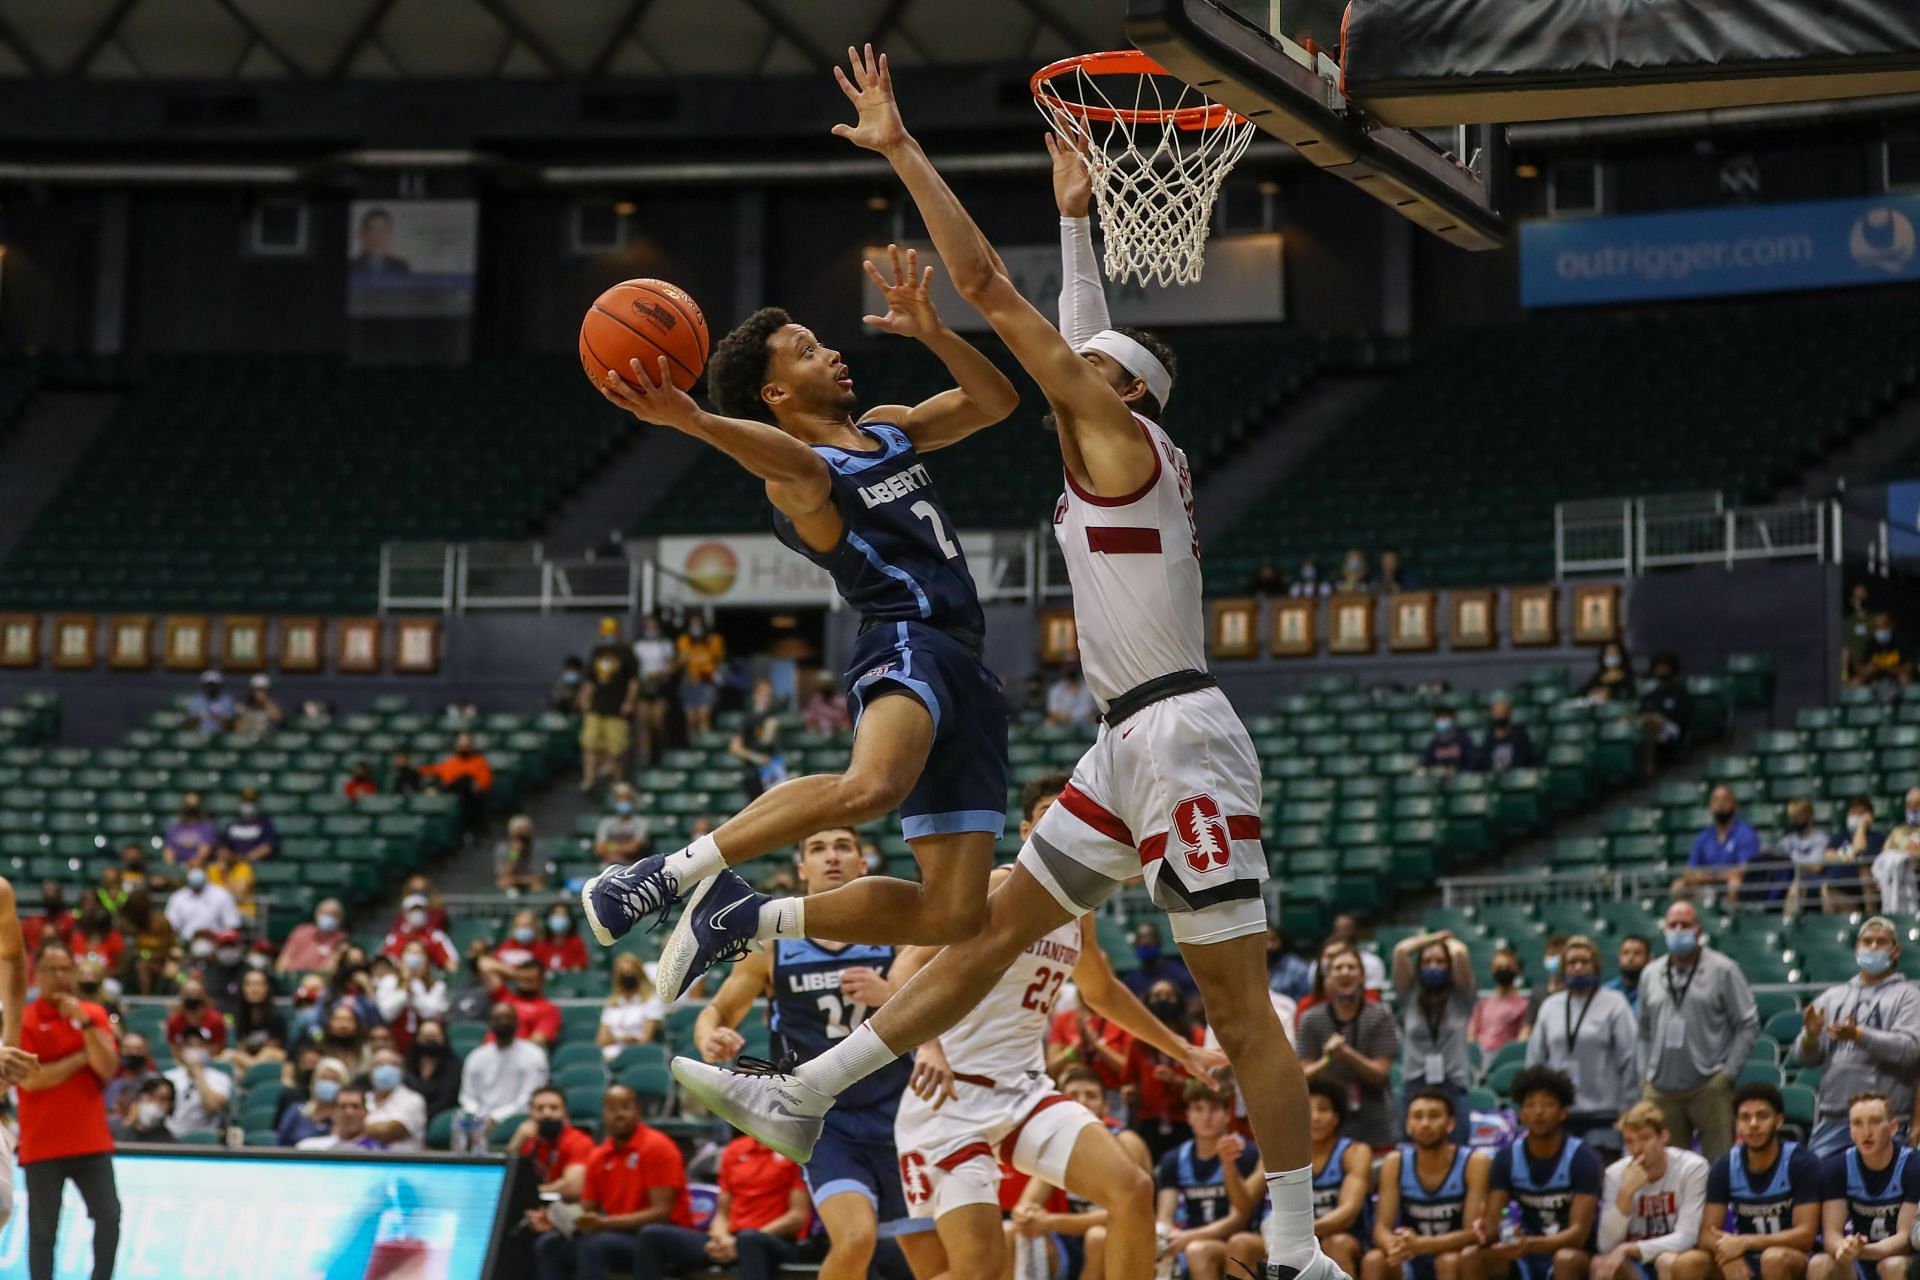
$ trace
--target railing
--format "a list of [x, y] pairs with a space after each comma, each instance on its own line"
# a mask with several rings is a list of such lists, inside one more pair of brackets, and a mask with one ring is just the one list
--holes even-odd
[[[1667, 897], [1675, 881], [1689, 869], [1684, 865], [1648, 864], [1621, 868], [1565, 869], [1545, 863], [1530, 871], [1503, 875], [1443, 877], [1439, 881], [1443, 907], [1456, 908], [1521, 905], [1599, 899], [1625, 900]], [[1743, 892], [1734, 905], [1740, 911], [1777, 912], [1784, 903], [1777, 895], [1796, 865], [1785, 859], [1764, 859], [1744, 864]], [[1725, 890], [1719, 886], [1702, 886], [1694, 893], [1725, 903]], [[1817, 905], [1817, 886], [1807, 889]]]
[[1667, 567], [1720, 564], [1728, 568], [1747, 561], [1802, 558], [1840, 562], [1842, 534], [1840, 505], [1831, 501], [1793, 503], [1727, 510], [1718, 492], [1697, 492], [1624, 499], [1592, 500], [1556, 504], [1554, 518], [1556, 578], [1585, 573], [1636, 574]]
[[630, 556], [550, 558], [540, 543], [388, 543], [381, 550], [379, 610], [383, 614], [398, 610], [432, 610], [448, 613], [476, 610], [521, 610], [548, 613], [558, 610], [585, 609], [637, 613], [647, 596], [652, 566]]

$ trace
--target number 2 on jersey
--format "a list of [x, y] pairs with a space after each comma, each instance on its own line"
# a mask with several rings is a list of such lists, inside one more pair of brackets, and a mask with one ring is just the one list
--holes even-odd
[[909, 509], [912, 514], [928, 523], [944, 557], [949, 560], [958, 558], [960, 550], [947, 533], [938, 511], [930, 501], [922, 500], [913, 504]]
[[1047, 968], [1040, 968], [1034, 983], [1028, 987], [1022, 1001], [1022, 1008], [1041, 1010], [1043, 1016], [1049, 1015], [1067, 974], [1064, 970], [1058, 971]]
[[817, 999], [817, 1004], [827, 1022], [825, 1033], [828, 1040], [837, 1040], [848, 1035], [862, 1023], [870, 1011], [870, 1007], [857, 1001], [849, 1001], [840, 996], [832, 994], [823, 994]]

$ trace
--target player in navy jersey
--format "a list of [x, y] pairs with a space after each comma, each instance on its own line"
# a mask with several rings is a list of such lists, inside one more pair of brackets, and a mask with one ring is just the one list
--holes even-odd
[[1229, 1179], [1243, 1183], [1258, 1170], [1258, 1153], [1231, 1130], [1233, 1097], [1200, 1080], [1190, 1080], [1184, 1089], [1188, 1124], [1194, 1136], [1164, 1154], [1156, 1171], [1158, 1221], [1166, 1233], [1164, 1252], [1186, 1261], [1189, 1280], [1222, 1280], [1230, 1261], [1240, 1262], [1250, 1274], [1259, 1274], [1265, 1250], [1261, 1237], [1251, 1232], [1248, 1208], [1235, 1205]]
[[[739, 955], [750, 941], [811, 936], [847, 942], [945, 944], [971, 937], [985, 922], [985, 881], [1005, 821], [1006, 709], [1000, 682], [981, 664], [984, 618], [966, 561], [922, 457], [1008, 416], [1019, 402], [1010, 380], [940, 321], [914, 254], [895, 251], [891, 284], [867, 263], [889, 306], [867, 322], [889, 333], [917, 338], [940, 358], [959, 385], [917, 405], [878, 406], [856, 419], [852, 377], [840, 354], [776, 307], [759, 310], [717, 345], [706, 375], [722, 416], [706, 412], [659, 374], [633, 361], [631, 379], [609, 372], [602, 393], [635, 415], [713, 444], [764, 481], [780, 537], [830, 574], [840, 593], [863, 618], [846, 676], [857, 729], [847, 772], [794, 779], [769, 790], [712, 833], [677, 852], [602, 872], [584, 885], [581, 898], [594, 935], [604, 946], [689, 893], [696, 895], [663, 949], [656, 983], [671, 1000], [714, 961]], [[770, 900], [723, 870], [835, 824], [859, 825], [897, 810], [921, 868], [921, 882], [875, 876], [809, 899]]]
[[1897, 1143], [1897, 1127], [1884, 1094], [1862, 1092], [1849, 1101], [1849, 1126], [1854, 1145], [1824, 1160], [1823, 1251], [1810, 1260], [1806, 1280], [1906, 1280], [1917, 1204], [1920, 1200], [1920, 1161], [1913, 1148]]
[[1810, 1254], [1819, 1236], [1824, 1179], [1819, 1158], [1803, 1144], [1779, 1139], [1785, 1103], [1778, 1089], [1768, 1083], [1754, 1082], [1741, 1087], [1735, 1095], [1735, 1123], [1739, 1141], [1732, 1151], [1712, 1163], [1708, 1178], [1706, 1203], [1698, 1248], [1682, 1254], [1673, 1264], [1673, 1280], [1802, 1280], [1808, 1268]]
[[1477, 1280], [1480, 1259], [1475, 1228], [1484, 1211], [1491, 1156], [1450, 1140], [1455, 1121], [1453, 1099], [1443, 1088], [1418, 1089], [1409, 1099], [1406, 1126], [1410, 1139], [1386, 1155], [1380, 1168], [1372, 1247], [1362, 1259], [1362, 1280]]
[[1489, 1171], [1489, 1193], [1477, 1234], [1483, 1249], [1482, 1276], [1496, 1280], [1517, 1272], [1521, 1280], [1580, 1280], [1588, 1273], [1605, 1168], [1594, 1150], [1565, 1132], [1565, 1120], [1575, 1098], [1572, 1083], [1564, 1073], [1542, 1066], [1518, 1072], [1509, 1088], [1527, 1135], [1495, 1153]]
[[[904, 1056], [860, 1082], [833, 1114], [805, 1169], [815, 1208], [828, 1232], [831, 1250], [821, 1269], [822, 1280], [865, 1280], [879, 1238], [894, 1238], [919, 1280], [946, 1271], [946, 1258], [930, 1221], [910, 1217], [893, 1138], [897, 1103], [917, 1068]], [[708, 1061], [723, 1061], [737, 1054], [745, 1042], [735, 1029], [758, 998], [767, 998], [775, 1057], [809, 1060], [846, 1036], [892, 993], [887, 977], [895, 955], [891, 946], [780, 939], [737, 963], [695, 1025], [695, 1043]], [[858, 880], [867, 871], [855, 831], [831, 827], [807, 836], [799, 845], [796, 872], [806, 894], [826, 893]]]

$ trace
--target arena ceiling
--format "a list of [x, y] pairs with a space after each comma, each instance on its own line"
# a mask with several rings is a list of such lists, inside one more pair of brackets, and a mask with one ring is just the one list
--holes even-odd
[[390, 80], [487, 79], [545, 80], [778, 75], [823, 70], [851, 44], [874, 40], [904, 65], [1038, 64], [1073, 53], [1125, 46], [1117, 0], [151, 0], [5, 0], [0, 5], [0, 77], [93, 80]]

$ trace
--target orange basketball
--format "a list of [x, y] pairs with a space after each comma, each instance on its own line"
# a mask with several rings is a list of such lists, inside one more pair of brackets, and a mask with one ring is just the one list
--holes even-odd
[[671, 380], [680, 390], [690, 390], [704, 368], [709, 352], [709, 331], [701, 310], [688, 293], [673, 284], [654, 279], [633, 279], [616, 284], [601, 294], [585, 315], [579, 334], [579, 357], [588, 376], [598, 387], [610, 368], [632, 383], [630, 360], [638, 359], [650, 378], [657, 378], [659, 357], [666, 356]]

